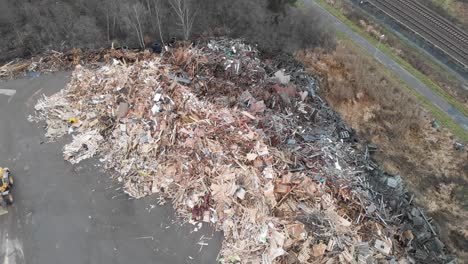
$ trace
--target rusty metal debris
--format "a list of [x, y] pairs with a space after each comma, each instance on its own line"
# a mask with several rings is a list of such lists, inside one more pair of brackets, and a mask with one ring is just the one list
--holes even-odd
[[[413, 199], [404, 193], [401, 181], [386, 174], [370, 160], [376, 146], [368, 146], [361, 152], [353, 142], [344, 141], [350, 134], [336, 133], [340, 118], [318, 96], [318, 82], [298, 68], [281, 71], [260, 59], [258, 50], [240, 40], [218, 39], [197, 46], [176, 48], [159, 57], [154, 56], [128, 63], [115, 60], [98, 68], [77, 67], [69, 84], [63, 91], [38, 101], [34, 121], [43, 120], [47, 122], [47, 136], [53, 139], [71, 132], [75, 139], [63, 149], [65, 158], [74, 163], [98, 154], [107, 169], [116, 171], [126, 193], [136, 198], [154, 194], [171, 200], [178, 216], [198, 228], [207, 222], [225, 233], [220, 262], [227, 263], [373, 263], [385, 261], [412, 263], [435, 259], [450, 260], [427, 217], [412, 204]], [[428, 252], [427, 245], [435, 242], [434, 247], [441, 250]], [[72, 124], [66, 122], [71, 116], [79, 121]]]

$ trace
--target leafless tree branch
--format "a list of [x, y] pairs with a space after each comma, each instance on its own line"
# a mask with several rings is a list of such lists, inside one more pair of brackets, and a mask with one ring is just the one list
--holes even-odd
[[179, 20], [178, 24], [182, 31], [184, 38], [184, 40], [188, 40], [190, 36], [194, 21], [195, 21], [196, 12], [193, 12], [190, 8], [190, 4], [189, 6], [188, 0], [169, 0], [169, 2], [176, 14]]

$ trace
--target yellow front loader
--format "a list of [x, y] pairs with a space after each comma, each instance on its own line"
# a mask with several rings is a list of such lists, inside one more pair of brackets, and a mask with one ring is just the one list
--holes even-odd
[[12, 175], [9, 169], [0, 167], [0, 215], [2, 215], [8, 213], [7, 206], [12, 204], [13, 202], [13, 197], [11, 193], [11, 188], [12, 188], [14, 184], [14, 180]]

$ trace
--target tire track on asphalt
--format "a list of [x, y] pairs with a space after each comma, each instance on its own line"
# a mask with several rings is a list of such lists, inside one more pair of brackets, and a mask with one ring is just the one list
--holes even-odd
[[5, 227], [5, 224], [7, 224], [7, 227], [0, 229], [0, 239], [1, 243], [0, 250], [0, 260], [3, 260], [2, 264], [21, 264], [25, 263], [25, 259], [24, 255], [23, 246], [20, 240], [16, 237], [12, 237], [7, 229], [14, 221], [14, 217], [10, 208], [10, 212], [6, 215], [3, 216], [5, 221], [2, 225], [2, 227]]
[[8, 104], [9, 103], [10, 103], [13, 98], [13, 97], [16, 93], [16, 90], [8, 89], [0, 89], [0, 95], [4, 95], [9, 96]]

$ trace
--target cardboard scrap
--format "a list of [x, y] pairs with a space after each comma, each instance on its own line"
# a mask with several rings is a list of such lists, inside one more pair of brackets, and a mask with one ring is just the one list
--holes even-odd
[[327, 250], [327, 245], [323, 244], [324, 243], [321, 243], [313, 245], [312, 250], [313, 253], [311, 254], [315, 257], [319, 257], [324, 255], [325, 253], [326, 248]]

